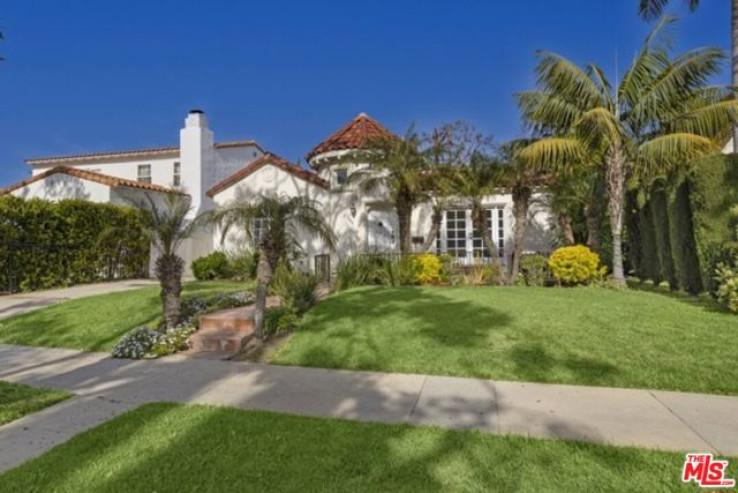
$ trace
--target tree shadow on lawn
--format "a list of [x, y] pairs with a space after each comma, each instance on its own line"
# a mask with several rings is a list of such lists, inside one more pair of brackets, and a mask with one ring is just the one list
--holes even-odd
[[558, 383], [562, 380], [556, 377], [561, 370], [573, 375], [573, 380], [579, 384], [594, 385], [602, 385], [612, 381], [612, 377], [620, 373], [619, 369], [612, 364], [595, 360], [590, 358], [584, 358], [568, 355], [562, 358], [554, 356], [539, 343], [521, 343], [513, 347], [510, 352], [511, 359], [514, 363], [518, 380], [528, 381]]
[[[456, 347], [475, 347], [484, 342], [491, 331], [508, 327], [513, 320], [510, 314], [501, 311], [489, 305], [471, 300], [460, 300], [444, 295], [440, 289], [407, 287], [399, 288], [378, 287], [361, 289], [344, 293], [327, 299], [311, 311], [306, 322], [301, 330], [316, 333], [321, 333], [330, 330], [329, 337], [355, 337], [357, 330], [363, 329], [358, 325], [366, 321], [373, 321], [383, 317], [392, 317], [402, 325], [395, 328], [398, 332], [405, 331], [430, 339], [439, 344]], [[346, 322], [354, 323], [350, 328], [342, 327], [338, 329], [334, 327]]]

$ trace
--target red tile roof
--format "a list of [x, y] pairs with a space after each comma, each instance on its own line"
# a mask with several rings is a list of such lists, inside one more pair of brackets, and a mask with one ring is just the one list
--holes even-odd
[[[178, 156], [180, 151], [179, 147], [157, 147], [155, 148], [149, 148], [129, 150], [100, 152], [61, 156], [57, 156], [27, 159], [25, 162], [30, 165], [63, 164], [61, 163], [75, 163], [122, 157], [123, 158], [139, 158], [141, 159], [163, 157], [174, 157]], [[254, 146], [263, 152], [263, 150], [257, 142], [252, 140], [246, 140], [242, 141], [229, 141], [215, 144], [215, 149], [242, 147]]]
[[44, 179], [49, 176], [59, 173], [65, 174], [82, 179], [99, 183], [112, 187], [127, 187], [140, 189], [157, 192], [168, 193], [184, 194], [184, 192], [158, 185], [120, 178], [95, 172], [64, 166], [57, 166], [41, 173], [35, 175], [30, 178], [14, 184], [3, 190], [0, 190], [0, 195], [4, 195], [35, 182]]
[[331, 151], [353, 149], [362, 149], [367, 145], [368, 141], [374, 138], [393, 135], [388, 129], [375, 120], [364, 113], [360, 114], [332, 135], [312, 149], [306, 156], [307, 161], [319, 154]]
[[265, 165], [270, 164], [296, 176], [301, 179], [326, 189], [329, 189], [329, 183], [321, 178], [316, 173], [307, 170], [295, 165], [276, 155], [268, 152], [264, 155], [220, 182], [206, 192], [208, 196], [212, 197], [233, 185], [241, 181], [249, 175]]

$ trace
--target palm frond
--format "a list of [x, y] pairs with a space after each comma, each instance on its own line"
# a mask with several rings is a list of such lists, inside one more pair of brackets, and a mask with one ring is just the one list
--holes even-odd
[[543, 171], [558, 174], [566, 174], [586, 161], [587, 150], [579, 139], [572, 137], [553, 137], [541, 139], [533, 143], [521, 150], [518, 154], [519, 159], [538, 167]]
[[589, 108], [602, 103], [602, 94], [600, 89], [587, 72], [579, 67], [573, 62], [557, 54], [549, 52], [538, 52], [539, 62], [535, 70], [539, 87], [545, 91], [556, 95], [569, 102], [575, 102], [581, 108]]
[[656, 176], [661, 176], [678, 167], [690, 163], [699, 158], [719, 151], [720, 147], [713, 139], [689, 133], [671, 133], [650, 140], [640, 145], [638, 149], [638, 160], [636, 172], [643, 176], [651, 177]]

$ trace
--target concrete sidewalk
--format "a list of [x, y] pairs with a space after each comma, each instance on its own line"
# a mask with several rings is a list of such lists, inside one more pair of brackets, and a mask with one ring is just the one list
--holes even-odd
[[77, 397], [0, 428], [0, 471], [11, 468], [110, 418], [148, 402], [163, 401], [208, 404], [369, 421], [398, 422], [463, 429], [474, 428], [494, 433], [507, 433], [684, 451], [707, 451], [738, 456], [738, 397], [692, 394], [673, 392], [536, 384], [429, 376], [329, 370], [192, 359], [176, 356], [154, 361], [113, 360], [103, 353], [0, 345], [0, 380], [73, 391]]
[[135, 280], [125, 280], [113, 282], [81, 285], [65, 288], [31, 292], [0, 296], [0, 320], [55, 304], [62, 301], [115, 292], [123, 291], [156, 285], [157, 281], [146, 279], [137, 279]]

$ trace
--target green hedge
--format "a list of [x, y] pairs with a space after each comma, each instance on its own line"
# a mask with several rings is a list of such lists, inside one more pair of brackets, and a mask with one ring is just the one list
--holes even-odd
[[738, 243], [734, 221], [730, 209], [738, 204], [738, 155], [716, 156], [698, 161], [689, 177], [691, 189], [690, 195], [694, 224], [694, 234], [700, 266], [702, 281], [706, 288], [713, 293], [716, 288], [714, 278], [716, 265], [720, 262], [731, 262], [738, 249]]
[[690, 184], [685, 173], [679, 173], [670, 177], [667, 189], [667, 206], [668, 210], [670, 239], [673, 262], [676, 275], [682, 288], [692, 294], [699, 294], [704, 288], [695, 239], [690, 198]]
[[714, 292], [716, 288], [714, 277], [716, 265], [721, 262], [731, 263], [738, 252], [738, 235], [733, 209], [738, 206], [738, 155], [709, 157], [694, 163], [690, 172], [676, 172], [666, 180], [659, 180], [645, 192], [641, 190], [637, 200], [630, 199], [627, 219], [631, 252], [636, 251], [641, 255], [631, 254], [631, 259], [641, 280], [651, 280], [657, 283], [667, 279], [673, 289], [678, 286], [691, 293], [696, 294], [704, 290]]
[[145, 235], [141, 214], [134, 209], [106, 204], [97, 204], [79, 200], [64, 200], [56, 203], [37, 199], [25, 200], [7, 195], [0, 197], [0, 291], [11, 289], [26, 291], [113, 279], [141, 277], [147, 274], [149, 258], [149, 242]]
[[661, 277], [669, 283], [670, 289], [675, 290], [679, 290], [679, 282], [676, 274], [672, 252], [672, 247], [670, 237], [670, 224], [667, 206], [668, 198], [667, 200], [666, 182], [663, 180], [658, 180], [652, 185], [651, 192], [651, 199], [650, 203], [654, 232], [655, 247], [661, 269]]

